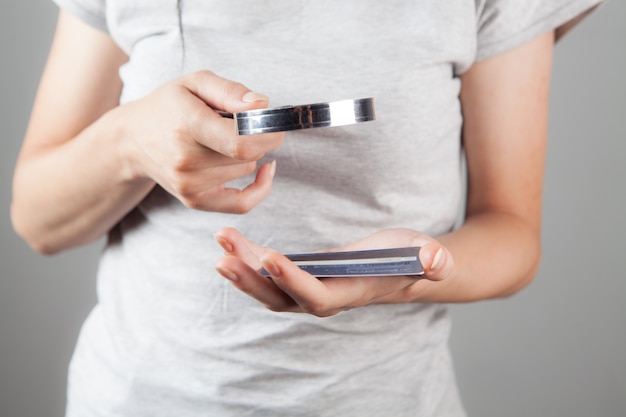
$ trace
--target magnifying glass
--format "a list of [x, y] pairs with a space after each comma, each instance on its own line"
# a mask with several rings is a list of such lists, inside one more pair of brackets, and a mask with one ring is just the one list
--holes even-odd
[[236, 122], [237, 131], [239, 135], [251, 135], [274, 132], [326, 127], [343, 126], [375, 120], [374, 98], [361, 98], [292, 106], [288, 106], [231, 113], [221, 111], [217, 112], [224, 117], [233, 118]]

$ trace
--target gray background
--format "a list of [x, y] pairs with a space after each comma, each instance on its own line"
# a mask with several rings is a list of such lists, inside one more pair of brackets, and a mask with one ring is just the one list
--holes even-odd
[[[626, 64], [626, 3], [621, 0], [612, 0], [566, 37], [557, 47], [552, 91], [550, 140], [544, 206], [544, 259], [538, 278], [529, 288], [511, 299], [452, 306], [455, 322], [452, 342], [463, 398], [471, 416], [616, 416], [626, 416], [626, 301], [626, 243], [626, 186], [626, 165], [623, 161], [626, 149], [626, 83], [624, 79]], [[34, 254], [12, 231], [9, 218], [12, 171], [54, 28], [56, 9], [48, 0], [3, 1], [0, 5], [0, 246], [0, 417], [61, 416], [63, 412], [66, 369], [79, 327], [95, 300], [95, 262], [103, 242], [48, 258]]]

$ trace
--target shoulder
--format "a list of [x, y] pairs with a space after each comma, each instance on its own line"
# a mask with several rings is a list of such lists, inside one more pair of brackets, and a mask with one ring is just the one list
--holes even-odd
[[106, 19], [106, 8], [107, 4], [106, 0], [53, 0], [61, 9], [76, 17], [85, 23], [101, 31], [108, 32], [108, 27]]
[[560, 35], [580, 21], [589, 11], [602, 2], [602, 0], [527, 0], [522, 2], [518, 0], [476, 0], [476, 24], [478, 37], [476, 59], [482, 60], [518, 46], [548, 31], [557, 31]]

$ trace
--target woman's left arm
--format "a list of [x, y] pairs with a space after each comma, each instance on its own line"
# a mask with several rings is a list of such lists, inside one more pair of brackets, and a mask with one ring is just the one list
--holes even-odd
[[463, 137], [466, 153], [468, 173], [468, 192], [465, 223], [461, 228], [438, 238], [454, 256], [455, 269], [446, 280], [435, 283], [421, 282], [416, 285], [421, 300], [447, 302], [468, 301], [512, 295], [527, 285], [535, 276], [541, 258], [541, 214], [544, 165], [547, 144], [549, 92], [554, 34], [549, 32], [519, 47], [474, 65], [462, 77], [461, 99], [464, 119]]
[[[527, 285], [535, 275], [540, 261], [541, 203], [548, 120], [548, 101], [554, 34], [550, 32], [509, 51], [473, 65], [462, 77], [461, 100], [464, 118], [463, 137], [468, 169], [468, 192], [465, 222], [460, 228], [434, 239], [416, 231], [404, 229], [384, 230], [340, 249], [350, 250], [408, 246], [421, 246], [420, 259], [425, 268], [424, 280], [405, 277], [374, 277], [327, 279], [319, 280], [304, 272], [282, 255], [251, 242], [233, 229], [220, 230], [215, 236], [227, 254], [217, 264], [217, 270], [242, 290], [273, 310], [306, 312], [325, 317], [358, 306], [377, 303], [426, 302], [461, 302], [509, 296]], [[260, 276], [257, 271], [263, 265], [272, 275], [271, 279]]]

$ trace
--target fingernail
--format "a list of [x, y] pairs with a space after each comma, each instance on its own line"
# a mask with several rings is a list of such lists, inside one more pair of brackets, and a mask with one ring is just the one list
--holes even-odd
[[443, 248], [439, 248], [434, 257], [431, 266], [431, 270], [434, 270], [439, 267], [442, 262], [445, 258], [445, 254]]
[[233, 245], [220, 235], [214, 234], [213, 236], [216, 241], [222, 248], [226, 253], [231, 253], [235, 250], [234, 249]]
[[239, 277], [233, 272], [227, 269], [218, 266], [216, 269], [223, 277], [229, 280], [234, 282], [238, 281]]
[[273, 162], [272, 160], [270, 171], [270, 177], [273, 179], [275, 175], [276, 171], [276, 160], [274, 160]]
[[261, 102], [265, 102], [270, 101], [268, 97], [262, 94], [254, 92], [247, 92], [247, 93], [243, 95], [242, 100], [243, 102], [248, 103]]
[[276, 277], [280, 277], [281, 273], [281, 272], [277, 265], [272, 261], [266, 258], [262, 258], [261, 262], [266, 271], [270, 273], [271, 276]]

